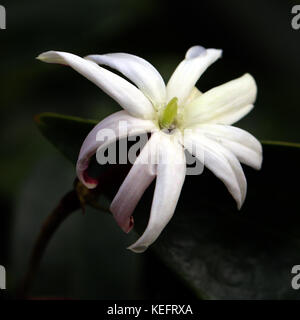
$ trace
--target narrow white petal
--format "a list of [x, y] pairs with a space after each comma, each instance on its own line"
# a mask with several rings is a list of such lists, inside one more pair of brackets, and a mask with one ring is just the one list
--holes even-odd
[[123, 53], [110, 53], [112, 54], [98, 55], [90, 55], [85, 58], [95, 62], [101, 65], [105, 65], [115, 69], [122, 73], [129, 79], [151, 100], [154, 105], [159, 107], [165, 103], [166, 97], [166, 89], [164, 81], [159, 73], [150, 63], [143, 59], [137, 56], [131, 54]]
[[141, 152], [118, 191], [111, 204], [110, 209], [117, 223], [125, 232], [129, 232], [132, 228], [134, 224], [132, 214], [134, 210], [145, 191], [154, 179], [156, 175], [156, 161], [151, 161], [156, 159], [157, 148], [159, 141], [159, 137], [158, 133], [154, 133]]
[[250, 74], [246, 74], [241, 77], [214, 88], [206, 92], [185, 107], [185, 117], [186, 127], [195, 124], [208, 123], [231, 124], [239, 120], [249, 112], [253, 108], [253, 104], [256, 98], [257, 89], [255, 81]]
[[[88, 188], [94, 188], [98, 185], [98, 181], [92, 178], [87, 175], [87, 170], [89, 165], [90, 159], [96, 152], [99, 148], [103, 148], [119, 139], [130, 136], [152, 131], [156, 128], [154, 124], [151, 120], [145, 120], [133, 117], [128, 112], [124, 111], [119, 112], [115, 113], [106, 118], [94, 127], [83, 142], [76, 165], [77, 175], [80, 181]], [[106, 140], [100, 141], [99, 139], [97, 142], [97, 136], [101, 130], [106, 130], [103, 132], [107, 132], [111, 131], [112, 135], [108, 136]], [[128, 130], [120, 130], [120, 123], [121, 121], [126, 124]]]
[[[234, 154], [215, 141], [206, 137], [198, 132], [189, 132], [184, 134], [184, 144], [189, 152], [196, 156], [202, 162], [204, 156], [204, 165], [218, 177], [226, 186], [228, 190], [235, 200], [236, 200], [238, 208], [240, 209], [245, 199], [247, 188], [247, 184], [242, 167]], [[191, 146], [195, 147], [192, 150]]]
[[190, 94], [197, 81], [207, 68], [219, 58], [220, 58], [222, 54], [222, 50], [212, 49], [206, 49], [200, 46], [194, 46], [187, 51], [185, 58], [178, 66], [172, 75], [167, 85], [167, 93], [168, 101], [174, 97], [178, 97], [179, 105], [184, 104], [186, 100]]
[[50, 51], [42, 54], [37, 58], [40, 60], [49, 63], [56, 63], [68, 65], [94, 83], [110, 96], [132, 115], [140, 118], [151, 119], [154, 117], [154, 109], [152, 104], [146, 96], [137, 88], [129, 82], [117, 75], [99, 66], [95, 63], [82, 58], [73, 54], [62, 52]]
[[176, 140], [171, 138], [164, 134], [162, 134], [161, 141], [159, 145], [159, 162], [157, 166], [157, 177], [155, 190], [152, 204], [150, 217], [147, 228], [141, 237], [132, 245], [128, 249], [138, 253], [146, 250], [158, 237], [170, 220], [174, 213], [181, 191], [184, 182], [186, 170], [186, 165], [184, 151], [181, 145]]
[[210, 124], [206, 124], [195, 127], [203, 132], [209, 137], [222, 144], [225, 148], [229, 149], [232, 153], [236, 155], [239, 161], [256, 169], [260, 169], [262, 162], [262, 146], [260, 142], [252, 135], [246, 131], [236, 127], [224, 125]]

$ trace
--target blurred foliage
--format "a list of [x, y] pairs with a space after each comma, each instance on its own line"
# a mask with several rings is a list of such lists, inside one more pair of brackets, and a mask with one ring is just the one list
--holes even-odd
[[[299, 40], [300, 32], [291, 28], [291, 9], [295, 1], [278, 0], [226, 1], [190, 1], [182, 2], [151, 0], [87, 0], [81, 3], [68, 0], [30, 0], [23, 2], [12, 0], [5, 0], [0, 3], [7, 8], [7, 30], [0, 30], [1, 49], [0, 54], [0, 112], [2, 133], [0, 137], [1, 149], [1, 167], [0, 194], [1, 204], [0, 227], [0, 264], [10, 265], [17, 249], [22, 250], [23, 242], [13, 242], [15, 247], [8, 249], [16, 235], [11, 232], [17, 214], [16, 207], [25, 192], [32, 201], [27, 207], [28, 222], [22, 228], [31, 226], [30, 234], [36, 233], [39, 225], [33, 216], [34, 202], [40, 197], [48, 200], [48, 194], [40, 195], [39, 191], [50, 186], [56, 190], [57, 177], [54, 170], [44, 180], [39, 172], [40, 179], [28, 187], [28, 183], [44, 159], [53, 159], [53, 166], [46, 170], [65, 168], [63, 160], [38, 132], [33, 123], [33, 115], [43, 112], [59, 112], [81, 117], [99, 119], [120, 108], [94, 85], [70, 69], [59, 66], [42, 64], [34, 59], [39, 53], [52, 49], [71, 52], [81, 55], [122, 51], [139, 55], [154, 63], [166, 81], [190, 45], [199, 44], [208, 47], [215, 47], [224, 49], [223, 59], [211, 66], [198, 83], [198, 87], [203, 91], [248, 72], [254, 75], [258, 85], [258, 98], [254, 111], [237, 125], [263, 139], [300, 141], [299, 120], [300, 47]], [[52, 208], [49, 197], [49, 206], [38, 209], [36, 213], [41, 218]], [[65, 193], [72, 182], [67, 179], [61, 191]], [[70, 167], [70, 176], [74, 170]], [[100, 268], [103, 272], [108, 268]], [[57, 199], [52, 198], [54, 204]], [[53, 251], [54, 256], [59, 255]]]

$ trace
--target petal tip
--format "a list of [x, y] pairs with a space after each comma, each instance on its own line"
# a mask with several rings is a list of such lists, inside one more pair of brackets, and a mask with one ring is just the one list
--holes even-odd
[[223, 55], [223, 50], [221, 49], [207, 49], [207, 51], [213, 56], [211, 57], [215, 57], [215, 61], [216, 60], [222, 57]]
[[148, 247], [146, 246], [137, 246], [134, 244], [126, 248], [129, 250], [135, 253], [142, 253], [146, 251]]
[[189, 60], [189, 59], [193, 59], [206, 54], [206, 50], [203, 46], [197, 45], [192, 47], [186, 52], [185, 58]]
[[261, 170], [263, 161], [262, 155], [259, 160], [257, 162], [256, 166], [254, 167], [253, 168], [258, 171], [259, 170]]
[[255, 91], [255, 95], [257, 92], [257, 87], [256, 82], [253, 76], [249, 73], [245, 73], [242, 77], [242, 78], [246, 79], [252, 84]]
[[97, 187], [99, 182], [98, 179], [92, 177], [88, 175], [87, 170], [85, 170], [79, 177], [80, 181], [89, 189], [93, 189]]
[[41, 53], [43, 54], [39, 54], [35, 59], [42, 61], [45, 61], [46, 59], [45, 54], [47, 53]]
[[128, 234], [133, 228], [134, 226], [134, 219], [132, 215], [129, 217], [123, 215], [122, 212], [125, 212], [122, 210], [123, 211], [117, 210], [121, 208], [116, 208], [114, 201], [114, 199], [110, 206], [110, 210], [114, 218], [118, 225], [124, 232]]
[[38, 60], [48, 63], [54, 63], [61, 64], [65, 65], [66, 63], [64, 60], [64, 55], [70, 55], [70, 54], [63, 52], [56, 51], [50, 50], [52, 51], [49, 51], [42, 53], [35, 58]]
[[128, 219], [126, 224], [123, 223], [121, 226], [119, 223], [119, 225], [124, 232], [128, 234], [133, 228], [134, 226], [134, 221], [133, 216], [129, 216], [131, 217]]
[[242, 193], [242, 197], [241, 199], [237, 201], [237, 209], [240, 211], [241, 210], [246, 198], [246, 191], [243, 195]]
[[262, 161], [261, 161], [257, 168], [257, 170], [261, 170], [262, 166]]
[[201, 56], [205, 56], [208, 54], [212, 56], [213, 58], [215, 55], [215, 59], [222, 57], [223, 51], [220, 49], [207, 49], [202, 46], [198, 45], [192, 47], [186, 52], [185, 59], [187, 59], [188, 60], [197, 58]]

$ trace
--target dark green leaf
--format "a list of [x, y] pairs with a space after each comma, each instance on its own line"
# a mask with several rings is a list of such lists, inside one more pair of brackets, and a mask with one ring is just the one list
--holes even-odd
[[65, 156], [71, 161], [75, 164], [78, 156], [81, 145], [86, 136], [97, 123], [97, 121], [93, 120], [81, 119], [81, 118], [63, 115], [52, 113], [43, 113], [35, 116], [35, 121], [43, 135]]
[[[292, 277], [291, 270], [294, 265], [300, 264], [300, 214], [298, 198], [299, 194], [297, 183], [300, 179], [300, 172], [298, 168], [300, 161], [300, 145], [290, 144], [264, 143], [264, 162], [261, 172], [245, 167], [245, 172], [248, 183], [248, 191], [246, 201], [241, 211], [237, 210], [234, 202], [222, 183], [212, 174], [207, 169], [201, 176], [187, 176], [178, 206], [173, 218], [156, 243], [153, 248], [163, 261], [189, 285], [199, 297], [210, 299], [300, 299], [300, 292], [291, 288]], [[152, 195], [149, 189], [144, 198], [143, 204], [138, 207], [139, 215], [149, 211]]]
[[[297, 183], [300, 179], [300, 172], [298, 168], [300, 161], [300, 144], [274, 142], [264, 142], [264, 160], [262, 170], [257, 171], [244, 167], [248, 183], [248, 191], [246, 201], [241, 211], [237, 210], [233, 200], [222, 183], [206, 169], [201, 176], [187, 176], [175, 214], [171, 221], [152, 248], [165, 263], [174, 272], [195, 292], [198, 297], [212, 299], [300, 299], [300, 293], [291, 287], [293, 265], [300, 264], [300, 215]], [[74, 162], [82, 141], [95, 122], [54, 115], [45, 114], [38, 117], [39, 126], [46, 137]], [[146, 192], [135, 213], [138, 231], [142, 232], [149, 214], [153, 190], [153, 184]], [[119, 187], [110, 185], [109, 190], [110, 195], [115, 194], [111, 190]], [[112, 184], [115, 179], [110, 179]]]

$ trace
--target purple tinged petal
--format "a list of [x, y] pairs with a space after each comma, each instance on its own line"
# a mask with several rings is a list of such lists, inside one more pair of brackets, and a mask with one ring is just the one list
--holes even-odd
[[[90, 159], [96, 152], [100, 148], [106, 148], [110, 144], [114, 142], [119, 139], [129, 136], [140, 134], [152, 131], [156, 128], [153, 122], [149, 120], [145, 120], [133, 117], [128, 112], [124, 111], [120, 111], [111, 115], [96, 125], [88, 135], [84, 141], [81, 148], [77, 162], [76, 169], [78, 178], [87, 188], [91, 189], [96, 187], [98, 183], [97, 179], [92, 178], [88, 175], [87, 170], [89, 166]], [[114, 133], [105, 140], [97, 140], [97, 136], [101, 130], [112, 131], [110, 132]], [[120, 121], [124, 121], [127, 126], [128, 131], [119, 130]]]
[[151, 209], [150, 218], [146, 229], [141, 237], [132, 245], [128, 248], [134, 252], [139, 253], [143, 252], [156, 240], [170, 220], [174, 213], [181, 191], [185, 179], [186, 169], [186, 165], [184, 151], [178, 141], [170, 136], [160, 133], [160, 141], [158, 153], [157, 177], [154, 195]]
[[110, 209], [118, 225], [127, 233], [132, 229], [134, 221], [132, 215], [133, 212], [145, 191], [154, 179], [156, 175], [156, 161], [157, 148], [160, 136], [159, 133], [154, 133], [141, 152], [117, 193], [111, 204]]

